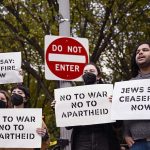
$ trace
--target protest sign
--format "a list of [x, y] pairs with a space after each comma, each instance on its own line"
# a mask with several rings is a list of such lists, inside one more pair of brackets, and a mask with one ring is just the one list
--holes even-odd
[[41, 146], [41, 136], [40, 136], [36, 133], [36, 129], [42, 127], [42, 109], [30, 109], [23, 108], [25, 109], [0, 109], [0, 148], [40, 148]]
[[9, 53], [0, 53], [0, 84], [11, 83], [18, 83], [23, 82], [23, 77], [24, 76], [20, 75], [19, 71], [21, 68], [21, 52], [13, 52]]
[[108, 98], [112, 95], [113, 88], [113, 84], [95, 84], [93, 85], [88, 85], [72, 87], [57, 89], [56, 88], [54, 92], [55, 94], [56, 105], [55, 109], [56, 119], [56, 123], [58, 127], [72, 126], [81, 125], [86, 125], [97, 124], [113, 122], [111, 119], [110, 111], [111, 103]]
[[116, 82], [114, 87], [112, 103], [112, 111], [111, 109], [112, 116], [111, 114], [112, 119], [121, 120], [125, 120], [144, 119], [150, 119], [150, 114], [149, 116], [150, 108], [150, 79], [143, 79], [141, 80], [135, 80], [119, 82]]
[[83, 70], [86, 64], [88, 63], [89, 59], [89, 48], [88, 39], [84, 38], [76, 38], [70, 37], [56, 36], [46, 35], [45, 38], [45, 78], [48, 80], [61, 80], [72, 81], [70, 80], [78, 81], [82, 81], [82, 76]]

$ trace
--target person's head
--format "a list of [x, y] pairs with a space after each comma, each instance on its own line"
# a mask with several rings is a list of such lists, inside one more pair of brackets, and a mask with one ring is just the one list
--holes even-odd
[[10, 101], [10, 98], [7, 92], [3, 90], [0, 90], [0, 108], [8, 108], [10, 104], [9, 105]]
[[19, 106], [26, 108], [30, 107], [29, 106], [29, 102], [30, 94], [29, 89], [25, 87], [22, 85], [17, 85], [11, 89], [11, 101], [13, 105], [13, 106], [17, 107], [21, 107]]
[[92, 63], [89, 63], [85, 66], [83, 70], [83, 74], [82, 77], [85, 84], [86, 85], [94, 84], [98, 83], [102, 83], [101, 78], [101, 74], [100, 70], [95, 64], [91, 62]]
[[135, 77], [142, 68], [146, 68], [150, 67], [150, 42], [143, 42], [139, 44], [136, 48], [133, 54], [132, 59], [131, 67], [132, 71], [132, 76]]

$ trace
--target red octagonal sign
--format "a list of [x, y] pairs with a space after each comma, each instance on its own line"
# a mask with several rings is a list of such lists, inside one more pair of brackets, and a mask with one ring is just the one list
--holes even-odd
[[[54, 40], [49, 44], [46, 50], [46, 63], [49, 69], [52, 73], [55, 76], [63, 80], [72, 80], [78, 78], [82, 75], [84, 66], [88, 63], [88, 53], [83, 44], [74, 38], [65, 37], [61, 37]], [[54, 80], [56, 80], [55, 78]]]

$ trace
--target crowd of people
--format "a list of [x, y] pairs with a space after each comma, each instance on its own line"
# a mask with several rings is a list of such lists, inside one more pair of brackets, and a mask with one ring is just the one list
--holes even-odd
[[[127, 120], [125, 121], [117, 121], [114, 123], [109, 123], [92, 125], [76, 126], [70, 127], [66, 127], [68, 130], [72, 128], [71, 145], [71, 150], [119, 150], [124, 149], [120, 145], [116, 132], [118, 128], [123, 127], [123, 137], [130, 150], [150, 150], [150, 120]], [[139, 44], [136, 48], [133, 55], [132, 62], [132, 72], [133, 78], [130, 80], [150, 79], [150, 42], [145, 42]], [[0, 108], [6, 108], [4, 109], [11, 108], [30, 108], [30, 103], [29, 99], [30, 95], [29, 89], [24, 86], [19, 84], [11, 89], [11, 93], [8, 94], [6, 91], [0, 90]], [[85, 85], [96, 84], [103, 84], [103, 80], [99, 69], [94, 63], [90, 63], [85, 66], [82, 76]], [[44, 147], [44, 143], [49, 143], [49, 137], [47, 127], [43, 120], [42, 128], [37, 128], [36, 132], [42, 137], [43, 150], [48, 146]], [[55, 107], [56, 100], [54, 100], [51, 107]]]
[[[73, 129], [71, 139], [71, 150], [124, 150], [127, 148], [120, 146], [117, 136], [115, 132], [115, 128], [122, 127], [123, 129], [123, 139], [125, 139], [125, 142], [130, 150], [150, 150], [150, 121], [148, 120], [127, 120], [122, 122], [118, 121], [115, 123], [100, 124], [94, 125], [83, 126], [65, 127], [68, 129]], [[133, 54], [132, 63], [132, 75], [134, 77], [130, 80], [133, 80], [150, 79], [150, 43], [148, 42], [143, 42], [138, 45], [135, 50]], [[95, 64], [91, 63], [90, 63], [85, 66], [82, 77], [85, 85], [96, 84], [103, 84], [100, 72], [98, 68]], [[55, 104], [57, 100], [53, 100], [52, 107], [55, 107]]]
[[[30, 102], [29, 97], [30, 99], [30, 93], [28, 88], [20, 84], [18, 84], [11, 89], [11, 93], [6, 92], [8, 91], [0, 90], [0, 108], [2, 109], [13, 108], [17, 108], [21, 109], [26, 108], [30, 108]], [[42, 143], [41, 150], [46, 150], [49, 144], [49, 136], [47, 127], [44, 121], [42, 119], [42, 124], [41, 128], [37, 128], [36, 130], [37, 134], [41, 136], [42, 140]], [[10, 148], [11, 150], [15, 149], [14, 150], [18, 149], [19, 150], [29, 150], [27, 149], [33, 150], [37, 150], [41, 148]], [[9, 150], [9, 148], [0, 148], [0, 150], [5, 150], [5, 149]]]

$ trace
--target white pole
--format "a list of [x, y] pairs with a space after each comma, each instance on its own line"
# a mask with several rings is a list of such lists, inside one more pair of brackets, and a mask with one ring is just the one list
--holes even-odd
[[60, 16], [59, 31], [59, 35], [62, 36], [70, 36], [70, 7], [69, 0], [58, 0], [59, 4], [59, 12]]
[[[59, 18], [60, 16], [59, 25], [59, 35], [62, 36], [70, 36], [70, 7], [69, 0], [58, 0], [59, 6], [59, 16], [60, 14]], [[72, 131], [70, 130], [66, 130], [66, 128], [60, 128], [60, 137], [63, 139], [68, 139], [70, 142], [71, 136]], [[59, 84], [60, 88], [64, 87], [68, 87], [72, 86], [70, 82], [64, 81], [60, 81]], [[69, 145], [65, 147], [65, 150], [71, 150], [71, 145], [69, 141]]]

